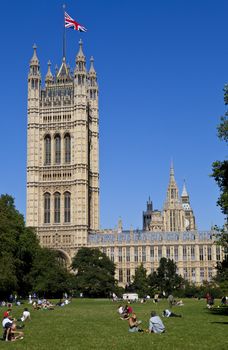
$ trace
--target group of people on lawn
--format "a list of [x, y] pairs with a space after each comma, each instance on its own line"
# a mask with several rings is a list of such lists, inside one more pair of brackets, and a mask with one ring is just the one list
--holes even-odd
[[[8, 310], [3, 313], [2, 325], [3, 329], [3, 340], [6, 341], [15, 341], [19, 339], [23, 339], [24, 337], [24, 333], [20, 330], [25, 327], [24, 326], [24, 322], [28, 320], [31, 320], [31, 316], [29, 311], [28, 308], [24, 308], [21, 318], [17, 319], [12, 316], [12, 308], [13, 304], [12, 303], [8, 303], [8, 304], [4, 302], [1, 306], [8, 306]], [[39, 299], [33, 300], [31, 298], [29, 294], [29, 304], [32, 304], [33, 310], [53, 310], [55, 305], [50, 302], [46, 299]], [[64, 294], [64, 298], [59, 300], [61, 301], [56, 303], [56, 306], [64, 306], [69, 304], [70, 300]], [[18, 305], [17, 303], [14, 304]]]
[[[6, 341], [15, 341], [19, 339], [23, 339], [24, 334], [21, 330], [24, 326], [24, 322], [31, 319], [30, 313], [27, 308], [24, 308], [24, 310], [21, 318], [19, 319], [13, 318], [11, 314], [11, 308], [7, 308], [9, 309], [3, 313], [2, 328], [3, 326], [3, 340]], [[17, 321], [22, 322], [22, 324], [17, 324]]]
[[[136, 332], [144, 332], [144, 330], [139, 327], [142, 321], [138, 321], [136, 315], [131, 306], [127, 304], [127, 305], [124, 306], [120, 305], [118, 309], [118, 312], [122, 320], [127, 320], [128, 322], [129, 328], [129, 332], [133, 333]], [[145, 332], [150, 333], [154, 333], [161, 334], [165, 332], [165, 327], [161, 319], [157, 314], [156, 311], [151, 311], [151, 314], [149, 320], [149, 325], [148, 329], [145, 330]], [[168, 309], [167, 309], [163, 311], [162, 316], [165, 317], [182, 317], [181, 315], [173, 313], [173, 312]], [[170, 300], [168, 299], [168, 300], [170, 304]]]

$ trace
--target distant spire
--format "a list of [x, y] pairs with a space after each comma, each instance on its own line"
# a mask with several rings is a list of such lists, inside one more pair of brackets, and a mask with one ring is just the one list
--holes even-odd
[[49, 82], [53, 81], [53, 76], [51, 70], [51, 63], [49, 59], [48, 64], [48, 70], [45, 78], [45, 82]]
[[91, 64], [90, 65], [89, 73], [96, 73], [94, 67], [94, 60], [93, 56], [91, 56], [90, 61]]
[[33, 48], [34, 52], [33, 50], [33, 55], [30, 61], [30, 65], [39, 65], [39, 60], [37, 56], [37, 47], [35, 43], [34, 42]]
[[81, 38], [79, 41], [79, 50], [77, 55], [77, 59], [83, 59], [84, 61], [85, 57], [85, 56], [83, 52], [83, 43]]
[[186, 183], [184, 179], [183, 189], [182, 192], [181, 197], [188, 197], [188, 193], [186, 187]]
[[174, 168], [173, 161], [171, 158], [170, 172], [170, 182], [175, 182], [174, 173]]

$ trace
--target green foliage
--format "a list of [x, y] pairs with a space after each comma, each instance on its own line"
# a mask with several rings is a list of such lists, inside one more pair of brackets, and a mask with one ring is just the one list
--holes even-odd
[[25, 227], [23, 216], [15, 209], [14, 200], [10, 195], [2, 195], [0, 198], [0, 282], [0, 299], [6, 297], [14, 291], [23, 296], [28, 294], [32, 290], [42, 293], [46, 292], [50, 295], [55, 295], [69, 289], [68, 287], [70, 276], [57, 261], [55, 253], [46, 249], [41, 248], [35, 233], [31, 228]]
[[228, 161], [226, 160], [224, 161], [217, 161], [212, 164], [212, 168], [213, 172], [212, 176], [213, 176], [217, 184], [220, 189], [220, 195], [217, 202], [217, 205], [220, 206], [222, 212], [226, 215], [228, 215]]
[[72, 263], [72, 267], [76, 272], [74, 289], [75, 288], [82, 292], [85, 296], [92, 297], [101, 297], [111, 295], [109, 294], [117, 289], [117, 284], [114, 277], [115, 273], [115, 266], [113, 262], [103, 253], [98, 249], [82, 247], [78, 252], [73, 259]]
[[135, 275], [133, 279], [133, 283], [126, 288], [126, 291], [131, 291], [137, 293], [138, 293], [139, 297], [142, 298], [148, 295], [149, 287], [148, 283], [147, 272], [145, 268], [144, 269], [143, 264], [141, 264], [135, 271]]
[[218, 262], [217, 265], [217, 274], [214, 280], [219, 286], [224, 295], [227, 295], [228, 293], [228, 259], [226, 259], [221, 262]]
[[33, 265], [29, 274], [28, 277], [29, 282], [34, 290], [40, 295], [44, 295], [47, 297], [53, 296], [58, 297], [62, 296], [63, 292], [71, 290], [70, 278], [71, 276], [63, 266], [61, 266], [57, 258], [57, 253], [46, 248], [42, 248], [37, 251], [34, 257]]
[[176, 265], [173, 260], [168, 259], [164, 258], [162, 258], [161, 257], [159, 266], [157, 270], [148, 276], [149, 286], [150, 284], [151, 293], [154, 291], [158, 291], [163, 292], [163, 291], [167, 294], [171, 293], [174, 290], [180, 288], [183, 284], [184, 281], [182, 277], [176, 273], [176, 269], [177, 269]]

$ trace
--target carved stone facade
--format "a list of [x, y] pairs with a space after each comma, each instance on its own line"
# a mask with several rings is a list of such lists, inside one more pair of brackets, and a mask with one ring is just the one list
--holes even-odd
[[41, 87], [40, 65], [38, 60], [35, 45], [33, 56], [30, 62], [30, 68], [28, 78], [28, 118], [27, 141], [27, 225], [36, 228], [41, 244], [46, 246], [50, 244], [54, 248], [64, 250], [69, 257], [73, 256], [77, 247], [87, 245], [88, 232], [99, 229], [99, 143], [98, 90], [97, 79], [92, 57], [89, 71], [86, 70], [86, 60], [82, 48], [82, 42], [80, 41], [79, 51], [76, 57], [75, 72], [71, 73], [64, 56], [60, 68], [52, 75], [49, 61], [44, 87]]
[[58, 250], [63, 259], [69, 265], [78, 248], [83, 246], [97, 247], [105, 252], [116, 265], [116, 277], [123, 286], [130, 282], [139, 264], [143, 263], [149, 273], [158, 267], [160, 258], [164, 256], [173, 259], [177, 264], [178, 272], [190, 281], [200, 283], [204, 280], [210, 280], [215, 271], [216, 262], [222, 259], [222, 253], [221, 247], [216, 246], [211, 232], [196, 232], [195, 218], [189, 202], [189, 198], [185, 185], [180, 199], [174, 176], [173, 166], [171, 166], [169, 183], [166, 200], [162, 211], [154, 210], [150, 198], [147, 204], [147, 210], [143, 215], [143, 231], [124, 231], [120, 221], [117, 230], [109, 230], [100, 231], [99, 226], [99, 137], [98, 92], [97, 78], [92, 57], [89, 71], [86, 70], [86, 60], [80, 43], [73, 74], [63, 58], [60, 68], [56, 68], [55, 74], [51, 74], [51, 65], [49, 61], [44, 87], [41, 86], [40, 66], [35, 46], [28, 77], [28, 118], [27, 141], [27, 214], [26, 221], [27, 225], [35, 228], [42, 246]]
[[174, 173], [174, 168], [171, 164], [169, 185], [168, 186], [166, 200], [162, 211], [157, 210], [153, 210], [153, 205], [150, 199], [147, 203], [147, 210], [143, 214], [143, 230], [156, 231], [164, 231], [168, 232], [177, 231], [192, 231], [196, 230], [195, 219], [190, 203], [189, 196], [187, 192], [185, 182], [184, 184], [182, 194], [180, 198], [178, 188], [175, 180]]

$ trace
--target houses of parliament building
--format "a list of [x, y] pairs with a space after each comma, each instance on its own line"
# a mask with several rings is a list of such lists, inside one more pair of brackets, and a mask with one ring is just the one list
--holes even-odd
[[142, 230], [123, 230], [121, 220], [114, 230], [101, 230], [99, 226], [99, 119], [97, 74], [95, 70], [93, 56], [90, 60], [90, 66], [88, 70], [81, 40], [75, 60], [75, 66], [72, 71], [63, 56], [60, 68], [55, 67], [55, 73], [51, 72], [51, 62], [48, 63], [44, 84], [42, 86], [40, 67], [36, 46], [33, 47], [34, 51], [30, 63], [28, 78], [28, 114], [27, 137], [27, 206], [26, 225], [35, 228], [41, 245], [58, 251], [62, 260], [69, 266], [74, 255], [80, 247], [96, 247], [103, 251], [116, 264], [116, 276], [120, 285], [124, 286], [131, 281], [137, 267], [142, 263], [149, 273], [157, 269], [161, 257], [173, 259], [177, 265], [178, 273], [191, 282], [199, 284], [205, 280], [209, 281], [215, 273], [215, 264], [223, 258], [222, 248], [215, 244], [212, 231], [198, 231], [196, 227], [195, 218], [185, 183], [180, 197], [175, 179], [173, 166], [171, 164], [169, 182], [165, 202], [162, 211], [153, 210], [152, 200], [148, 200], [146, 209], [143, 213]]

